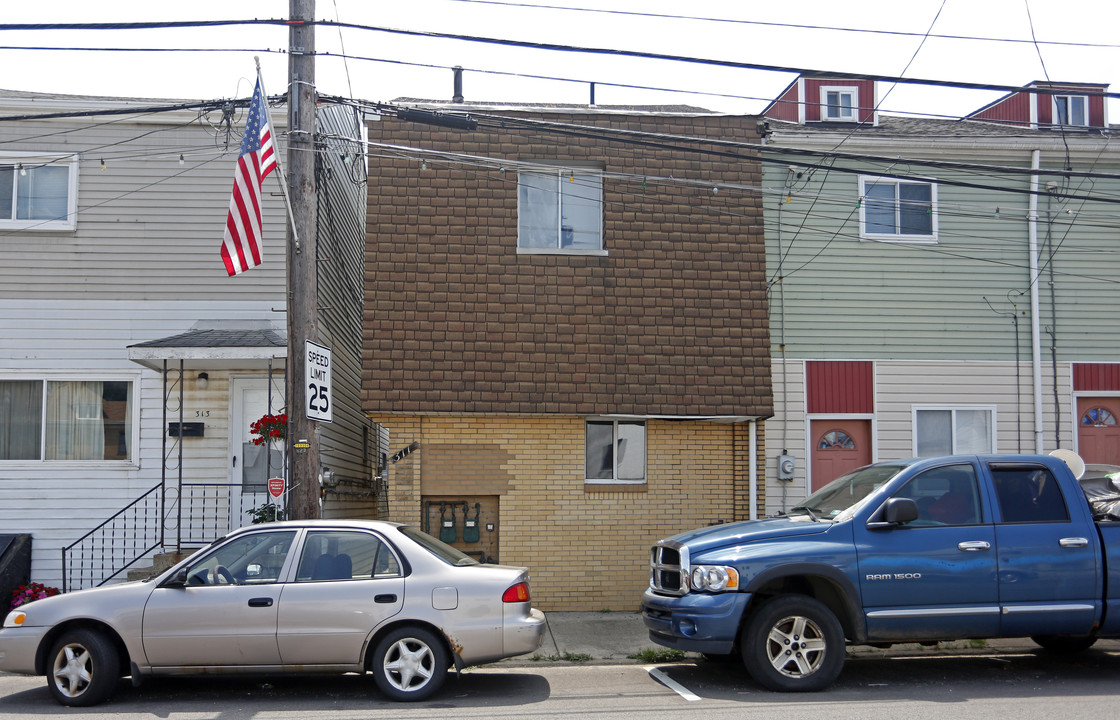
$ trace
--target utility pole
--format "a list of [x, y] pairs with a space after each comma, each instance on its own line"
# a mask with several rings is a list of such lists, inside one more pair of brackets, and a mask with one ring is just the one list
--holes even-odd
[[289, 129], [287, 161], [289, 189], [293, 208], [293, 221], [287, 236], [287, 326], [288, 344], [287, 393], [289, 428], [290, 477], [289, 482], [291, 518], [311, 519], [320, 517], [320, 456], [318, 424], [307, 417], [306, 341], [318, 342], [317, 273], [316, 255], [317, 193], [315, 174], [315, 141], [316, 115], [314, 39], [315, 0], [290, 0], [288, 125]]

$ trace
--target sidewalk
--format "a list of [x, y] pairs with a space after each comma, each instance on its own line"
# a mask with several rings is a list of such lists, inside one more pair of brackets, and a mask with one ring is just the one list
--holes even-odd
[[[663, 652], [669, 650], [650, 640], [639, 612], [615, 611], [611, 612], [545, 612], [547, 626], [541, 648], [535, 653], [501, 661], [505, 663], [532, 665], [544, 663], [583, 662], [608, 663], [631, 663], [639, 661], [630, 657], [644, 650]], [[887, 649], [880, 649], [867, 646], [853, 646], [848, 649], [849, 657], [855, 657], [876, 654], [892, 657], [920, 654], [944, 654], [1034, 653], [1040, 650], [1028, 637], [971, 641], [963, 640], [939, 643], [936, 649], [910, 643], [894, 645]], [[1112, 651], [1120, 650], [1120, 640], [1100, 640], [1095, 647]], [[692, 661], [700, 656], [689, 652], [687, 658]]]
[[[543, 642], [539, 651], [535, 654], [546, 660], [564, 660], [573, 656], [586, 661], [588, 656], [595, 661], [634, 662], [627, 657], [642, 650], [662, 647], [649, 640], [640, 612], [615, 611], [611, 612], [545, 612], [547, 626]], [[528, 655], [516, 659], [524, 660], [534, 656]]]

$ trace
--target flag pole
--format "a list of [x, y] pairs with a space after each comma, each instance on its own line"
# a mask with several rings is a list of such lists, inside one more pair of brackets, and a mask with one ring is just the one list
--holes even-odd
[[[289, 218], [295, 250], [300, 253], [301, 248], [296, 226], [293, 208], [289, 195], [287, 179], [283, 166], [280, 162], [278, 148], [274, 148], [274, 155], [276, 162], [276, 167], [280, 175], [280, 181], [283, 195]], [[260, 85], [265, 98], [264, 107], [269, 126], [275, 135], [277, 127], [273, 122], [269, 105], [267, 99], [260, 67], [259, 56], [254, 56], [257, 74], [257, 81]]]

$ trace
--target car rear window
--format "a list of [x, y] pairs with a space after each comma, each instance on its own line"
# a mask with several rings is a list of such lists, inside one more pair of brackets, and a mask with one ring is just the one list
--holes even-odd
[[401, 533], [426, 549], [441, 560], [455, 566], [462, 566], [478, 564], [478, 561], [455, 548], [423, 532], [409, 526], [401, 526], [399, 529]]

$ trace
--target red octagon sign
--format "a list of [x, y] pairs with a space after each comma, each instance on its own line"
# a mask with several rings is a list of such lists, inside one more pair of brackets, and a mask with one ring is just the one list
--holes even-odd
[[274, 498], [280, 498], [284, 491], [285, 482], [283, 478], [279, 477], [268, 478], [267, 484], [270, 495]]

